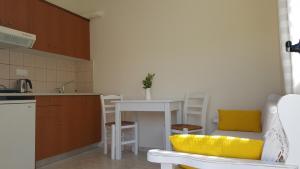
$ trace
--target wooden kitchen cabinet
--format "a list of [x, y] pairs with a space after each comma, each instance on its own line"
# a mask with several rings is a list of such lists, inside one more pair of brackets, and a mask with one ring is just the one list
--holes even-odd
[[30, 1], [32, 0], [0, 0], [0, 25], [12, 28], [18, 30], [28, 32], [30, 32], [29, 26], [30, 24]]
[[33, 48], [38, 50], [74, 57], [89, 60], [90, 58], [90, 43], [89, 20], [58, 7], [43, 0], [0, 0], [0, 25], [19, 30], [21, 31], [28, 32], [35, 34], [37, 38]]
[[60, 154], [95, 143], [100, 142], [101, 138], [101, 123], [100, 100], [99, 96], [36, 96], [37, 103], [36, 122], [36, 160], [39, 160]]
[[85, 59], [89, 59], [90, 53], [90, 40], [89, 23], [87, 22], [83, 22], [81, 18], [76, 18], [75, 21], [76, 28], [75, 29], [75, 34], [78, 36], [75, 36], [75, 56], [79, 58]]
[[62, 21], [61, 18], [61, 13], [59, 9], [44, 2], [39, 0], [31, 0], [31, 19], [30, 26], [31, 32], [35, 34], [37, 39], [33, 47], [33, 48], [44, 51], [55, 53], [62, 54], [61, 36], [60, 26]]
[[63, 125], [63, 121], [59, 109], [60, 111], [60, 106], [37, 106], [36, 121], [36, 159], [38, 160], [58, 154], [62, 153], [63, 152], [62, 141], [63, 131], [62, 133]]
[[74, 17], [74, 15], [68, 12], [63, 12], [62, 14], [62, 18], [63, 22], [61, 22], [61, 32], [63, 39], [62, 37], [63, 54], [68, 55], [83, 59], [89, 60], [90, 58], [90, 37], [89, 26], [89, 22], [80, 17]]
[[74, 57], [89, 60], [90, 58], [89, 25], [89, 20], [73, 14], [63, 9], [48, 3], [44, 1], [38, 0], [31, 0], [32, 17], [31, 24], [31, 32], [37, 35], [37, 40], [33, 48], [45, 51]]

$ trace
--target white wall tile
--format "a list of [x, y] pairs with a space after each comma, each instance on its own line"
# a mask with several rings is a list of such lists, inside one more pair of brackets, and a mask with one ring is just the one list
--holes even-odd
[[9, 87], [12, 88], [16, 88], [17, 81], [15, 80], [10, 79], [9, 82]]
[[76, 73], [74, 72], [67, 72], [69, 71], [65, 72], [66, 76], [65, 74], [66, 78], [66, 81], [75, 81], [76, 75]]
[[64, 71], [59, 71], [58, 69], [57, 74], [57, 82], [66, 82], [67, 80], [67, 73]]
[[46, 81], [49, 82], [56, 82], [57, 80], [57, 71], [55, 70], [50, 69], [46, 69]]
[[86, 93], [91, 92], [93, 91], [92, 83], [80, 82], [76, 84], [76, 85], [78, 92], [85, 92], [83, 93], [88, 92]]
[[35, 56], [35, 63], [34, 67], [44, 68], [45, 70], [46, 66], [46, 57], [39, 56]]
[[[39, 56], [22, 52], [15, 50], [0, 50], [0, 79], [11, 88], [16, 86], [16, 79], [27, 78], [33, 81], [34, 91], [37, 92], [56, 92], [55, 88], [60, 87], [64, 83], [70, 81], [74, 81], [73, 83], [69, 84], [66, 91], [69, 92], [74, 92], [75, 89], [80, 88], [82, 92], [92, 91], [92, 71], [93, 66], [91, 61], [75, 61], [71, 59], [47, 56]], [[16, 75], [16, 69], [24, 69], [28, 71], [28, 76], [25, 77]]]
[[46, 60], [46, 68], [49, 69], [56, 70], [57, 68], [57, 60], [59, 59], [55, 58], [47, 57]]
[[[4, 85], [4, 86], [8, 88], [9, 86], [9, 80], [7, 79], [0, 79], [0, 85]], [[0, 86], [0, 88], [4, 88], [1, 86]]]
[[79, 71], [92, 71], [93, 65], [93, 61], [88, 61], [82, 60], [84, 61], [77, 61], [76, 64], [76, 70]]
[[93, 81], [93, 72], [86, 72], [87, 80], [87, 82], [92, 83]]
[[34, 68], [35, 78], [35, 80], [41, 82], [41, 81], [45, 82], [46, 80], [46, 69], [38, 68]]
[[77, 75], [77, 80], [80, 82], [88, 82], [88, 83], [92, 82], [92, 73], [90, 72], [77, 72], [76, 77]]
[[75, 71], [76, 67], [75, 63], [77, 62], [73, 61], [67, 61], [67, 70], [70, 71]]
[[47, 91], [46, 88], [46, 83], [44, 82], [36, 81], [32, 81], [33, 85], [33, 92], [40, 93], [46, 92]]
[[76, 69], [76, 62], [68, 59], [62, 59], [58, 60], [57, 64], [57, 68], [58, 70], [67, 71], [75, 71]]
[[29, 76], [25, 77], [31, 80], [36, 80], [35, 69], [34, 67], [27, 67], [25, 65], [23, 69], [28, 71], [28, 75]]
[[56, 88], [58, 88], [58, 86], [56, 82], [46, 82], [46, 92], [49, 93], [54, 93], [58, 92]]
[[23, 66], [19, 66], [11, 65], [9, 67], [9, 79], [20, 79], [27, 78], [27, 77], [16, 75], [16, 70], [19, 69], [23, 69]]
[[9, 73], [10, 69], [9, 71], [9, 65], [4, 64], [0, 64], [0, 78], [3, 79], [9, 79]]
[[68, 70], [67, 65], [68, 67], [68, 62], [64, 59], [59, 59], [57, 62], [57, 70], [63, 71], [67, 71]]
[[10, 59], [9, 64], [14, 65], [21, 65], [21, 67], [24, 63], [23, 64], [24, 59], [23, 57], [23, 53], [19, 52], [20, 51], [15, 51], [11, 50], [10, 53]]
[[7, 49], [0, 49], [0, 63], [9, 64], [9, 50]]
[[75, 92], [76, 88], [76, 84], [75, 83], [72, 83], [65, 85], [65, 93], [70, 93]]
[[36, 56], [29, 54], [24, 54], [24, 66], [28, 66], [33, 67], [36, 65]]

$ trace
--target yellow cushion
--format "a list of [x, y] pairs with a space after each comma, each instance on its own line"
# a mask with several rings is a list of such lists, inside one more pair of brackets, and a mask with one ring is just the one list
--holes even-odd
[[[210, 156], [215, 156], [233, 158], [249, 159], [260, 160], [262, 152], [263, 146], [263, 140], [256, 140], [240, 138], [235, 137], [223, 136], [216, 136], [194, 135], [174, 135], [169, 137], [175, 151], [188, 153], [205, 155]], [[192, 167], [180, 166], [184, 168], [190, 169]]]
[[241, 131], [252, 132], [261, 132], [262, 129], [261, 124], [261, 112], [256, 110], [218, 110], [219, 116], [219, 121], [218, 126], [219, 130]]

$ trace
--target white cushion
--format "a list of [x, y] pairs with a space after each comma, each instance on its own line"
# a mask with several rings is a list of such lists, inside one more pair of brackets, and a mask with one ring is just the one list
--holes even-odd
[[217, 130], [216, 130], [210, 135], [221, 135], [226, 136], [239, 137], [243, 138], [256, 139], [263, 140], [263, 135], [262, 133], [252, 132], [247, 132], [233, 131]]

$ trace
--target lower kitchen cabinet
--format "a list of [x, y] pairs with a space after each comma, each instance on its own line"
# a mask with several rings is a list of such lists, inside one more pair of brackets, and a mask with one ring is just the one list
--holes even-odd
[[36, 99], [37, 103], [36, 116], [36, 160], [40, 160], [67, 152], [79, 148], [95, 143], [100, 142], [101, 138], [101, 112], [99, 96], [37, 96]]

